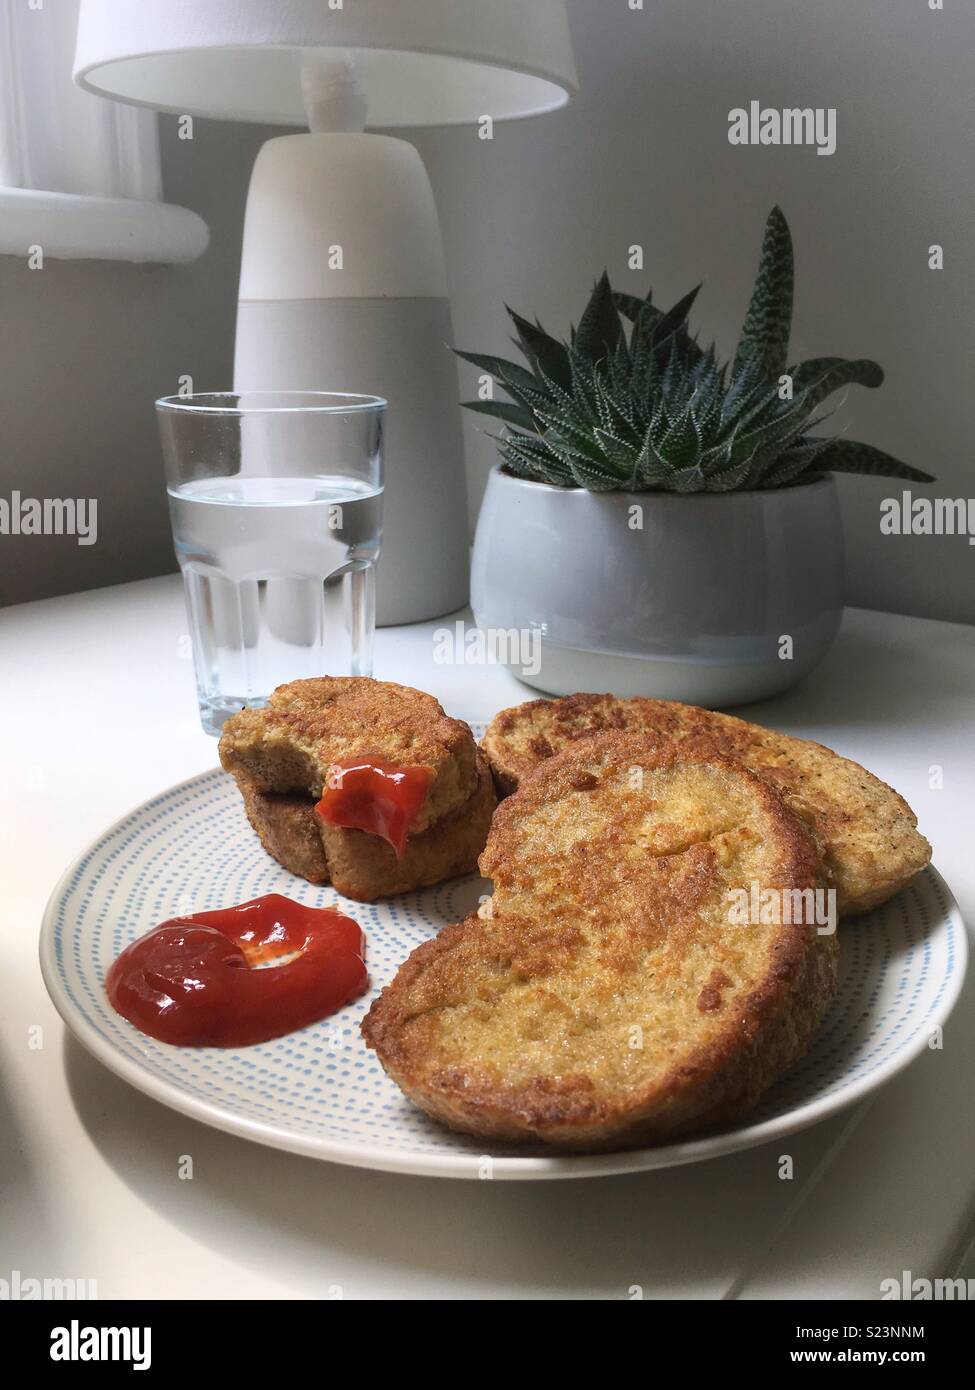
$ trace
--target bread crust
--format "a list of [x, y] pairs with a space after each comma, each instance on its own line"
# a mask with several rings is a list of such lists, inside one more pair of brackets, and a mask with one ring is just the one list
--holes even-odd
[[290, 872], [315, 884], [328, 883], [328, 870], [314, 801], [309, 795], [263, 792], [244, 771], [237, 771], [235, 778], [248, 819], [267, 853]]
[[[488, 908], [448, 928], [414, 952], [373, 1005], [361, 1028], [366, 1041], [405, 1094], [431, 1116], [454, 1129], [496, 1140], [587, 1152], [647, 1145], [723, 1125], [745, 1114], [772, 1082], [804, 1053], [836, 988], [837, 938], [800, 923], [730, 927], [721, 916], [721, 893], [745, 873], [758, 873], [765, 888], [814, 889], [825, 883], [814, 838], [765, 781], [728, 760], [683, 757], [639, 737], [614, 735], [590, 739], [552, 758], [497, 810], [480, 867], [495, 883]], [[648, 779], [630, 795], [623, 774], [637, 766]], [[645, 1029], [639, 1050], [632, 1047], [633, 1028]]]
[[769, 782], [819, 840], [830, 885], [836, 889], [840, 917], [857, 917], [888, 900], [931, 860], [931, 846], [917, 830], [917, 818], [903, 797], [864, 768], [815, 742], [797, 739], [727, 715], [669, 701], [618, 698], [611, 695], [579, 694], [552, 700], [535, 700], [500, 712], [489, 725], [481, 745], [490, 762], [500, 796], [509, 795], [549, 757], [581, 740], [605, 731], [636, 732], [662, 743], [673, 742], [689, 753], [733, 758]]

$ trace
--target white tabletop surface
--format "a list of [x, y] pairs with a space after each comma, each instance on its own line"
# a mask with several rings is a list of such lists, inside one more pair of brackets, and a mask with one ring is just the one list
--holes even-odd
[[[928, 1053], [871, 1100], [787, 1141], [691, 1167], [576, 1183], [460, 1182], [371, 1173], [287, 1155], [206, 1128], [143, 1097], [95, 1063], [65, 1032], [43, 989], [37, 962], [37, 932], [45, 902], [61, 871], [106, 825], [160, 789], [216, 764], [216, 748], [198, 725], [179, 581], [174, 576], [0, 611], [0, 739], [3, 914], [0, 953], [0, 1276], [96, 1279], [98, 1297], [626, 1298], [630, 1297], [877, 1298], [883, 1277], [973, 1275], [970, 1245], [975, 1159], [973, 984], [969, 983], [945, 1033], [945, 1051]], [[828, 660], [797, 690], [748, 713], [786, 732], [817, 738], [878, 772], [910, 800], [967, 920], [975, 923], [975, 628], [851, 609]], [[432, 690], [452, 713], [479, 718], [532, 695], [502, 670], [435, 665], [431, 623], [378, 633], [376, 674]], [[779, 1179], [779, 1152], [793, 1155], [795, 1178]], [[182, 1155], [194, 1158], [191, 1181], [177, 1175]], [[943, 767], [943, 789], [931, 789], [929, 768]]]

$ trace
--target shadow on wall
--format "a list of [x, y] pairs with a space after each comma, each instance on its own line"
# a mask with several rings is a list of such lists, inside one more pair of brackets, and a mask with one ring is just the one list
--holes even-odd
[[160, 118], [166, 199], [198, 211], [210, 225], [211, 247], [199, 261], [181, 268], [112, 262], [47, 260], [42, 270], [31, 270], [19, 257], [0, 256], [0, 381], [0, 498], [10, 504], [16, 491], [23, 499], [85, 499], [86, 523], [93, 516], [96, 526], [93, 543], [72, 535], [4, 535], [0, 541], [0, 606], [159, 574], [175, 569], [153, 401], [178, 389], [180, 376], [191, 375], [197, 389], [222, 389], [231, 382], [236, 291], [244, 203], [251, 165], [268, 132], [256, 127], [196, 120], [192, 142], [177, 139], [175, 118]]

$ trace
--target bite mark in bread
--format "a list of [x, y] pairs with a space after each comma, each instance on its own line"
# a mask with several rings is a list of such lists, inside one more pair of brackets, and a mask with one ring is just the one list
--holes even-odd
[[[330, 882], [343, 895], [366, 901], [426, 886], [473, 870], [486, 838], [496, 799], [490, 774], [466, 723], [449, 718], [431, 695], [402, 686], [363, 678], [324, 677], [279, 687], [263, 710], [243, 710], [227, 721], [220, 742], [221, 764], [236, 780], [250, 821], [266, 850], [288, 870], [316, 883]], [[412, 819], [401, 856], [379, 835], [326, 823], [315, 811], [333, 765], [367, 755], [402, 767], [423, 769], [429, 776], [426, 795]]]

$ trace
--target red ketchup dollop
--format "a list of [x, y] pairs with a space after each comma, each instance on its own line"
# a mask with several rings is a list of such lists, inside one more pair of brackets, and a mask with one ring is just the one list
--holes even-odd
[[[364, 962], [365, 937], [358, 923], [334, 909], [313, 909], [275, 893], [227, 909], [208, 911], [167, 921], [129, 945], [109, 968], [105, 987], [113, 1008], [142, 1032], [165, 1043], [194, 1046], [248, 1046], [297, 1030], [328, 1016], [363, 993], [369, 980]], [[292, 957], [280, 965], [272, 964], [283, 957]]]
[[338, 827], [359, 829], [379, 836], [389, 843], [400, 860], [403, 856], [410, 825], [425, 801], [431, 778], [429, 769], [421, 767], [401, 767], [373, 757], [343, 760], [330, 765], [323, 796], [314, 809], [325, 822]]

